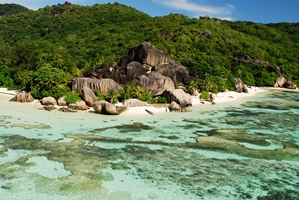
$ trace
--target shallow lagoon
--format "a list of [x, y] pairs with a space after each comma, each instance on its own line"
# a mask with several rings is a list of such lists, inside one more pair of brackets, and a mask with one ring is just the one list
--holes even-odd
[[50, 112], [38, 110], [39, 105], [8, 102], [9, 97], [0, 95], [0, 195], [6, 199], [139, 199], [267, 199], [296, 199], [299, 195], [299, 92], [294, 91], [275, 90], [249, 99], [220, 105], [193, 106], [188, 113], [158, 113], [153, 116], [147, 114], [135, 116], [122, 115], [116, 116], [105, 116], [87, 112], [65, 113], [54, 111]]

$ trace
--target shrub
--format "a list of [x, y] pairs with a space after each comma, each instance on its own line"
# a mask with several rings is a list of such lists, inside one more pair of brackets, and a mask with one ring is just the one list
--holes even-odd
[[208, 91], [202, 91], [200, 95], [200, 99], [206, 99], [204, 100], [210, 99], [210, 95]]
[[75, 102], [80, 101], [82, 100], [79, 94], [74, 92], [68, 92], [67, 94], [66, 92], [65, 101], [68, 103], [77, 103]]

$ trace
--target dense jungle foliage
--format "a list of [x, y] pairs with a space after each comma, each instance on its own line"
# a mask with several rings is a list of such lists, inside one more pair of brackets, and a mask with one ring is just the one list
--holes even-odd
[[[104, 62], [118, 62], [122, 56], [126, 54], [129, 47], [139, 44], [145, 41], [152, 43], [157, 48], [167, 53], [176, 64], [181, 64], [201, 75], [202, 81], [197, 86], [208, 91], [221, 91], [227, 89], [234, 89], [232, 84], [234, 76], [240, 78], [248, 85], [263, 86], [273, 86], [277, 74], [267, 72], [266, 65], [234, 59], [236, 53], [247, 55], [262, 61], [267, 61], [270, 65], [283, 68], [285, 77], [293, 79], [298, 86], [299, 84], [299, 23], [258, 24], [253, 22], [239, 21], [234, 22], [217, 19], [202, 20], [178, 14], [171, 14], [161, 17], [152, 17], [131, 7], [116, 3], [112, 4], [96, 4], [92, 6], [82, 6], [65, 4], [45, 7], [36, 11], [30, 10], [0, 18], [0, 86], [22, 89], [29, 92], [35, 97], [41, 97], [50, 95], [58, 97], [70, 91], [70, 83], [73, 78], [81, 75], [90, 68], [97, 68]], [[1, 3], [0, 10], [4, 6]]]

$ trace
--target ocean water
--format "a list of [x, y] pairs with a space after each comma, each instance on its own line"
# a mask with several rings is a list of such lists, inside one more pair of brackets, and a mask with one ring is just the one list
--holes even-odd
[[0, 94], [0, 193], [1, 199], [17, 200], [46, 199], [62, 200], [67, 199], [140, 200], [152, 199], [156, 200], [239, 199], [299, 199], [299, 92], [295, 90], [272, 90], [256, 96], [225, 104], [192, 106], [186, 113], [175, 113], [163, 112], [152, 115], [146, 114], [108, 116], [87, 112], [65, 113], [55, 110], [51, 112], [39, 110], [40, 104], [26, 104], [7, 102], [11, 97]]

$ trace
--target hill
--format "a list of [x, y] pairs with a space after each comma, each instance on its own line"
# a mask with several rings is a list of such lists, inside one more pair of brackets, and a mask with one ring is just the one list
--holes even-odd
[[29, 9], [23, 6], [16, 4], [0, 4], [0, 16], [7, 15], [18, 14], [16, 13], [25, 12], [29, 10]]
[[[278, 73], [282, 73], [286, 78], [292, 78], [299, 86], [299, 25], [294, 23], [262, 24], [240, 21], [234, 22], [211, 18], [191, 19], [186, 16], [178, 14], [172, 14], [161, 17], [151, 17], [146, 14], [131, 7], [117, 3], [111, 4], [96, 4], [92, 6], [83, 6], [67, 3], [46, 7], [35, 11], [31, 10], [0, 19], [0, 81], [0, 85], [5, 85], [11, 87], [20, 87], [39, 97], [49, 94], [41, 91], [41, 87], [56, 92], [62, 88], [66, 89], [73, 77], [80, 76], [91, 68], [98, 68], [101, 64], [109, 62], [119, 62], [122, 56], [126, 54], [129, 48], [145, 41], [149, 42], [170, 56], [173, 65], [182, 65], [198, 75], [195, 76], [204, 82], [208, 78], [214, 85], [218, 85], [217, 92], [226, 89], [234, 89], [233, 78], [241, 78], [247, 85], [264, 86], [273, 86]], [[202, 87], [199, 82], [198, 86]]]

